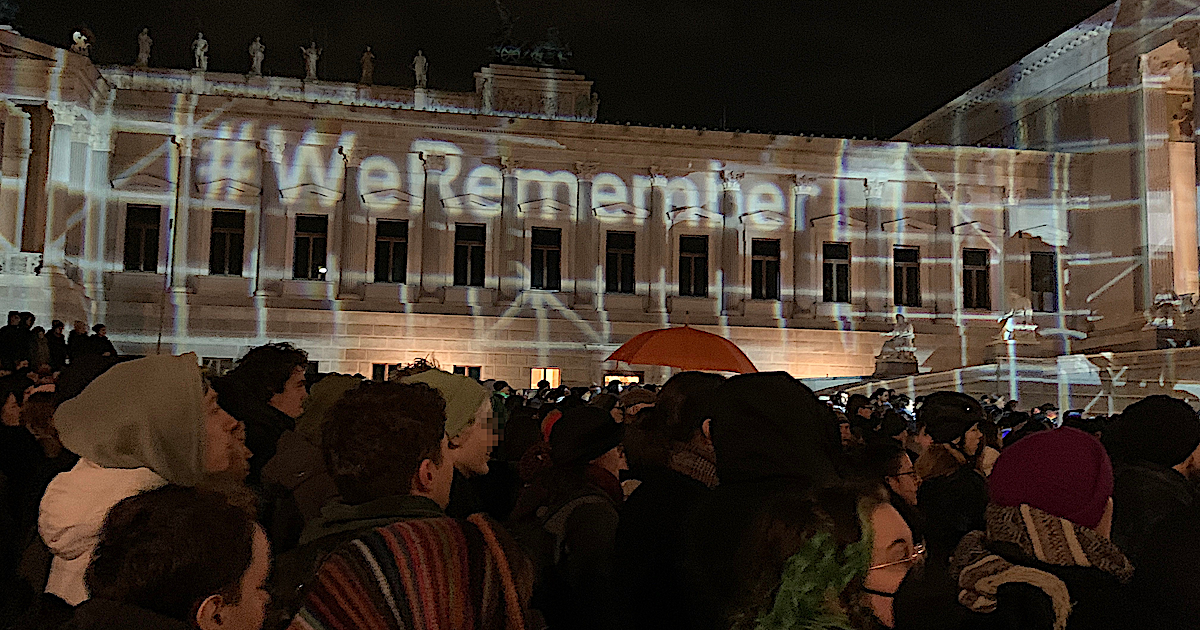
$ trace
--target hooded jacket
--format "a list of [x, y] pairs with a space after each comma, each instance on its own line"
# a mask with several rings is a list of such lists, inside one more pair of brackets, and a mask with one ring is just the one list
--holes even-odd
[[118, 364], [90, 384], [79, 396], [60, 405], [54, 416], [63, 446], [82, 457], [73, 469], [52, 479], [40, 504], [39, 532], [54, 556], [46, 590], [74, 606], [89, 598], [83, 578], [107, 511], [122, 499], [169, 482], [189, 486], [197, 484], [204, 476], [204, 397], [200, 373], [194, 355], [156, 356]]
[[824, 423], [836, 423], [829, 408], [820, 402], [811, 390], [784, 372], [737, 375], [727, 380], [717, 389], [710, 427], [711, 437], [716, 455], [716, 474], [721, 483], [692, 509], [684, 524], [684, 580], [688, 594], [692, 628], [727, 628], [726, 615], [739, 585], [728, 579], [742, 563], [739, 547], [763, 500], [780, 492], [800, 491], [836, 480], [833, 464], [826, 452]]

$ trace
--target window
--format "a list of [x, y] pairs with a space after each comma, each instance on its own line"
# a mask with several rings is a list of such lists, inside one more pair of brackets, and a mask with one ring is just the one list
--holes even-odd
[[295, 244], [293, 275], [294, 279], [324, 280], [326, 276], [327, 217], [319, 215], [298, 215], [296, 219]]
[[530, 389], [537, 389], [537, 384], [543, 380], [547, 381], [552, 389], [559, 387], [561, 380], [561, 372], [560, 368], [552, 368], [535, 368], [531, 369], [531, 382]]
[[387, 380], [389, 364], [373, 363], [372, 366], [372, 380], [376, 382], [383, 382]]
[[228, 211], [218, 210], [213, 212], [210, 243], [210, 261], [209, 274], [214, 275], [224, 275], [241, 276], [243, 269], [245, 213], [240, 211]]
[[848, 243], [823, 243], [823, 302], [850, 303], [850, 248]]
[[1039, 312], [1057, 312], [1058, 308], [1057, 265], [1057, 259], [1055, 252], [1032, 252], [1030, 261], [1031, 277], [1031, 298], [1033, 310]]
[[780, 293], [780, 241], [773, 239], [753, 239], [751, 246], [752, 259], [751, 268], [751, 299], [770, 300], [778, 300]]
[[561, 229], [533, 228], [532, 235], [531, 288], [558, 291], [561, 286], [561, 271], [560, 267], [561, 253]]
[[127, 211], [125, 232], [124, 269], [128, 271], [157, 272], [158, 263], [160, 207], [151, 206], [129, 205]]
[[456, 224], [455, 237], [454, 286], [484, 286], [485, 247], [486, 239], [486, 229], [484, 225], [472, 224]]
[[375, 257], [375, 264], [374, 281], [378, 283], [395, 283], [406, 284], [408, 221], [379, 220], [376, 224]]
[[631, 294], [635, 292], [634, 262], [635, 258], [635, 232], [608, 231], [606, 235], [606, 291], [610, 293], [624, 293]]
[[234, 368], [234, 359], [230, 358], [203, 357], [201, 360], [202, 368], [206, 376], [213, 378], [223, 376]]
[[894, 284], [894, 305], [916, 307], [921, 305], [920, 280], [920, 257], [919, 248], [913, 247], [894, 247], [893, 252]]
[[481, 380], [481, 366], [454, 366], [453, 370], [453, 374], [464, 375], [477, 380]]
[[963, 308], [991, 310], [990, 298], [989, 251], [981, 249], [963, 249]]
[[683, 296], [706, 297], [708, 293], [708, 271], [707, 267], [708, 253], [708, 243], [707, 236], [680, 236], [679, 273], [679, 294]]

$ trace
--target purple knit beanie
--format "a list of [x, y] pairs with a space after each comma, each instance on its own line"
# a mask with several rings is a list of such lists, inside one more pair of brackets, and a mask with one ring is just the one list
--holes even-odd
[[1104, 448], [1096, 438], [1078, 429], [1066, 427], [1034, 433], [1003, 450], [988, 479], [990, 501], [998, 506], [1013, 507], [1025, 504], [1090, 529], [1095, 529], [1099, 524], [1113, 491], [1113, 475], [1110, 460]]

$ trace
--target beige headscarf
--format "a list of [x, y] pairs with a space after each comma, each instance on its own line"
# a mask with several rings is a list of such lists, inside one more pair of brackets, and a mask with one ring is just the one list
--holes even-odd
[[193, 486], [203, 478], [205, 443], [204, 397], [200, 370], [194, 353], [179, 356], [160, 355], [119, 363], [94, 380], [76, 397], [62, 404], [55, 412], [55, 422], [64, 447], [102, 467], [123, 469], [148, 468], [171, 483]]

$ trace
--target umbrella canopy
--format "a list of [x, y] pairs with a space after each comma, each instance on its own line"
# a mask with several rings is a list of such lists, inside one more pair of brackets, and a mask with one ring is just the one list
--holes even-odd
[[757, 372], [756, 368], [746, 356], [734, 343], [720, 336], [689, 327], [690, 326], [648, 331], [635, 336], [610, 355], [607, 360], [619, 361], [631, 364], [668, 366], [688, 370], [702, 370], [747, 373]]

